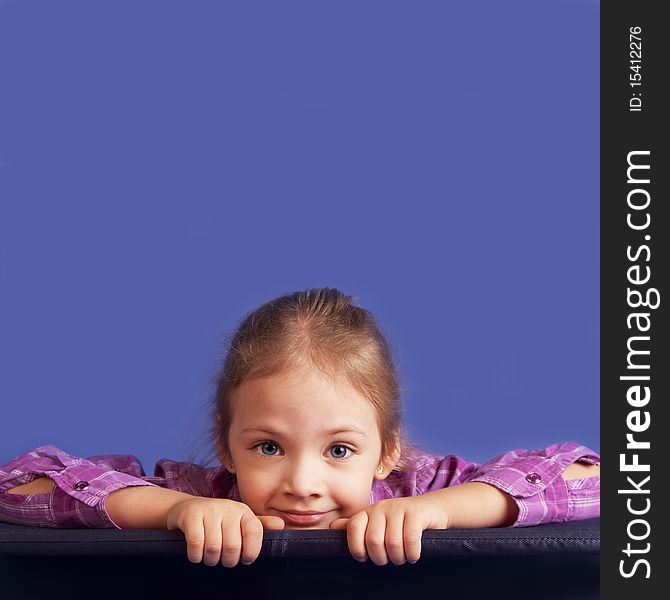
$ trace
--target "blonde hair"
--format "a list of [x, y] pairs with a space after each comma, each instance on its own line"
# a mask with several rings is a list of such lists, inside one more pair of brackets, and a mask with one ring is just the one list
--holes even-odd
[[400, 472], [412, 468], [412, 459], [417, 449], [408, 439], [401, 419], [401, 389], [390, 346], [371, 312], [354, 304], [352, 297], [334, 288], [324, 287], [295, 292], [270, 300], [244, 317], [228, 344], [223, 364], [214, 377], [215, 392], [212, 400], [209, 439], [222, 455], [228, 455], [228, 433], [231, 420], [231, 394], [241, 384], [252, 379], [279, 375], [304, 366], [306, 361], [334, 382], [344, 380], [371, 403], [375, 410], [381, 442], [381, 458], [387, 460], [394, 455], [398, 458], [393, 469]]

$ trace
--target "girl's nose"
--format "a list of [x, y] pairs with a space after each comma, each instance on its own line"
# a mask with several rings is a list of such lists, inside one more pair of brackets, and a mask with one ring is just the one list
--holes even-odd
[[284, 479], [285, 492], [297, 497], [319, 496], [324, 494], [325, 489], [322, 470], [322, 465], [315, 461], [305, 460], [296, 460], [289, 465]]

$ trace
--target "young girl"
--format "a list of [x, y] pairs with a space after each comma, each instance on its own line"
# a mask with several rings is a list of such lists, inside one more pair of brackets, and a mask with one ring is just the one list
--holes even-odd
[[219, 376], [213, 404], [212, 437], [222, 467], [212, 468], [162, 459], [157, 463], [153, 477], [148, 477], [134, 456], [97, 456], [81, 459], [48, 444], [21, 455], [0, 468], [0, 520], [18, 524], [51, 527], [96, 527], [178, 529], [184, 531], [189, 561], [229, 566], [252, 563], [260, 553], [263, 529], [345, 528], [352, 557], [363, 562], [369, 557], [375, 565], [415, 563], [420, 555], [423, 529], [522, 526], [599, 516], [599, 454], [573, 442], [558, 443], [541, 450], [513, 450], [480, 465], [452, 455], [441, 457], [421, 451], [408, 441], [401, 424], [399, 383], [388, 346], [372, 315], [338, 290], [327, 288], [294, 293], [272, 300], [246, 316], [233, 338]]

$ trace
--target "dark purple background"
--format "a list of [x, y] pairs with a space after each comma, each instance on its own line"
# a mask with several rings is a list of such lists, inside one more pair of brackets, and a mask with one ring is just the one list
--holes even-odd
[[159, 457], [183, 459], [202, 436], [209, 379], [218, 363], [218, 344], [246, 312], [278, 294], [314, 286], [340, 287], [377, 315], [399, 355], [409, 429], [423, 448], [480, 461], [511, 448], [537, 448], [559, 440], [575, 440], [599, 450], [599, 7], [597, 2], [116, 2], [34, 2], [0, 1], [0, 396], [2, 420], [0, 463], [39, 444], [51, 443], [77, 455], [133, 453], [150, 472]]

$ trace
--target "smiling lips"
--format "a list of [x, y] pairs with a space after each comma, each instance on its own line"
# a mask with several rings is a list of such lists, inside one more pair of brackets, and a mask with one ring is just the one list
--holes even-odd
[[313, 525], [321, 521], [327, 513], [323, 512], [306, 511], [304, 512], [288, 512], [277, 510], [281, 518], [288, 524], [305, 526], [306, 525]]

